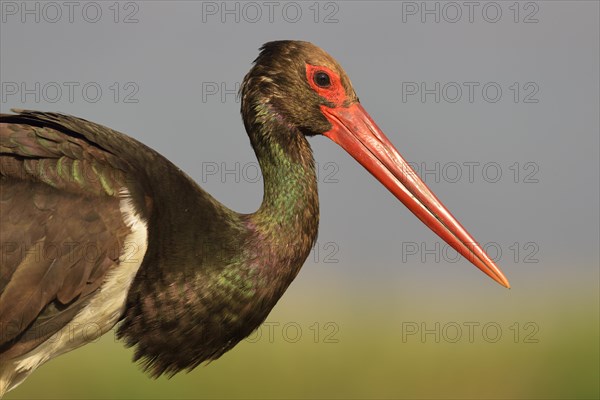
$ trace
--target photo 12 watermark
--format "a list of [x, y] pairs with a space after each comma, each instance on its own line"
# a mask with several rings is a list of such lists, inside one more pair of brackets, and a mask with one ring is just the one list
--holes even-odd
[[421, 178], [425, 183], [445, 183], [458, 184], [462, 183], [473, 184], [481, 183], [490, 184], [502, 183], [521, 184], [539, 184], [541, 179], [540, 170], [540, 164], [536, 161], [518, 161], [466, 160], [461, 161], [433, 162], [407, 162], [412, 170], [407, 174], [415, 174]]
[[506, 342], [530, 344], [536, 344], [540, 342], [538, 335], [540, 330], [539, 325], [535, 322], [514, 322], [509, 324], [492, 321], [481, 322], [471, 321], [427, 322], [406, 321], [401, 324], [401, 339], [402, 343], [466, 343], [472, 344], [477, 343], [499, 343]]
[[85, 23], [94, 24], [107, 22], [116, 24], [120, 23], [129, 24], [134, 24], [139, 22], [141, 2], [131, 1], [0, 1], [0, 20], [4, 23], [34, 23], [38, 24], [43, 23], [49, 24], [64, 23]]
[[401, 19], [402, 23], [438, 24], [443, 23], [449, 24], [464, 23], [470, 24], [479, 23], [495, 24], [506, 21], [514, 23], [535, 24], [540, 23], [540, 3], [529, 1], [421, 1], [403, 1], [401, 5]]
[[[226, 183], [262, 183], [263, 179], [259, 163], [255, 161], [243, 162], [207, 161], [203, 161], [200, 166], [201, 176], [201, 183], [215, 182]], [[325, 184], [336, 184], [340, 182], [340, 165], [335, 162], [329, 161], [327, 162], [315, 162], [315, 171], [317, 182]]]
[[[401, 242], [401, 258], [403, 263], [414, 262], [419, 262], [424, 264], [455, 263], [459, 262], [464, 258], [451, 245], [445, 242], [436, 241], [434, 242]], [[516, 241], [508, 243], [490, 242], [479, 244], [493, 262], [498, 262], [503, 261], [518, 264], [536, 264], [540, 263], [540, 245], [535, 241], [530, 241], [518, 242]], [[476, 243], [465, 243], [466, 247], [472, 249], [476, 248]], [[473, 260], [469, 259], [470, 262], [474, 261], [475, 255], [473, 254]]]
[[328, 1], [251, 1], [202, 1], [201, 6], [201, 23], [243, 23], [248, 24], [267, 23], [271, 24], [278, 23], [289, 23], [293, 24], [304, 22], [334, 24], [339, 22], [340, 10], [340, 2]]
[[312, 322], [307, 324], [291, 321], [286, 322], [266, 321], [247, 337], [244, 341], [250, 343], [257, 343], [261, 342], [270, 343], [302, 343], [300, 342], [319, 344], [336, 344], [340, 342], [339, 336], [340, 326], [338, 323], [332, 321], [320, 322]]
[[30, 262], [40, 262], [56, 260], [69, 263], [84, 262], [95, 263], [103, 257], [114, 260], [119, 260], [119, 264], [126, 264], [130, 263], [137, 264], [141, 262], [140, 256], [142, 244], [134, 241], [124, 241], [120, 247], [107, 247], [102, 243], [94, 241], [86, 241], [66, 240], [62, 241], [42, 240], [34, 243], [13, 241], [5, 241], [0, 244], [0, 261], [3, 265], [7, 265], [8, 261], [18, 259], [26, 259]]
[[536, 104], [540, 102], [540, 85], [533, 81], [504, 83], [492, 81], [464, 81], [460, 82], [456, 81], [445, 82], [405, 81], [401, 84], [402, 103], [416, 102], [427, 103], [483, 103], [492, 104], [506, 102], [522, 104]]
[[0, 97], [2, 104], [51, 103], [65, 102], [74, 103], [78, 102], [92, 103], [107, 102], [129, 104], [139, 103], [139, 96], [140, 87], [138, 83], [132, 81], [103, 83], [92, 81], [81, 82], [77, 81], [58, 81], [44, 82], [36, 81], [32, 82], [20, 81], [1, 81], [0, 86]]

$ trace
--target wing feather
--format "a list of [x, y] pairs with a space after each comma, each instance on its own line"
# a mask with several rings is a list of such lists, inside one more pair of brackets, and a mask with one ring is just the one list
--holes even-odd
[[111, 269], [117, 268], [126, 237], [131, 231], [123, 219], [119, 205], [119, 191], [128, 186], [127, 174], [132, 170], [128, 162], [100, 143], [111, 143], [110, 136], [121, 140], [123, 146], [131, 146], [132, 140], [111, 130], [77, 118], [45, 113], [25, 112], [15, 115], [0, 115], [0, 256], [0, 359], [11, 359], [27, 353], [65, 326], [86, 304], [104, 281]]

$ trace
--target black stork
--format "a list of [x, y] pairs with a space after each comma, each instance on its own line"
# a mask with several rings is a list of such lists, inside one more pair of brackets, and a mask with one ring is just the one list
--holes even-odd
[[495, 281], [509, 288], [507, 278], [413, 171], [359, 103], [348, 77], [333, 57], [309, 42], [278, 41], [265, 44], [241, 86], [241, 115], [264, 176], [264, 197], [259, 210], [252, 214], [238, 214], [218, 202], [166, 158], [132, 138], [98, 124], [63, 114], [18, 110], [0, 117], [1, 226], [0, 323], [0, 395], [20, 384], [33, 370], [52, 358], [83, 345], [109, 330], [120, 321], [117, 335], [135, 349], [135, 357], [153, 377], [191, 369], [203, 362], [216, 359], [254, 331], [264, 320], [299, 271], [316, 239], [319, 217], [316, 173], [308, 136], [323, 135], [338, 143], [371, 173], [433, 231]]

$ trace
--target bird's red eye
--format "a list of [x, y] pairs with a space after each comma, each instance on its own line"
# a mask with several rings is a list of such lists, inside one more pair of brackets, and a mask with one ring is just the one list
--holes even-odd
[[334, 104], [336, 107], [342, 105], [346, 99], [346, 93], [338, 74], [326, 67], [322, 66], [314, 66], [306, 63], [306, 74], [308, 83], [315, 92], [329, 102]]

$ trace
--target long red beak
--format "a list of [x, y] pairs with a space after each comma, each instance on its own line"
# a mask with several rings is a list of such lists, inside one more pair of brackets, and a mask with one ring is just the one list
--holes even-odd
[[501, 271], [478, 244], [437, 198], [402, 157], [360, 104], [355, 103], [346, 108], [342, 107], [330, 108], [321, 105], [322, 111], [334, 128], [324, 134], [342, 147], [384, 185], [428, 227], [469, 261], [501, 285], [510, 288], [510, 284]]

